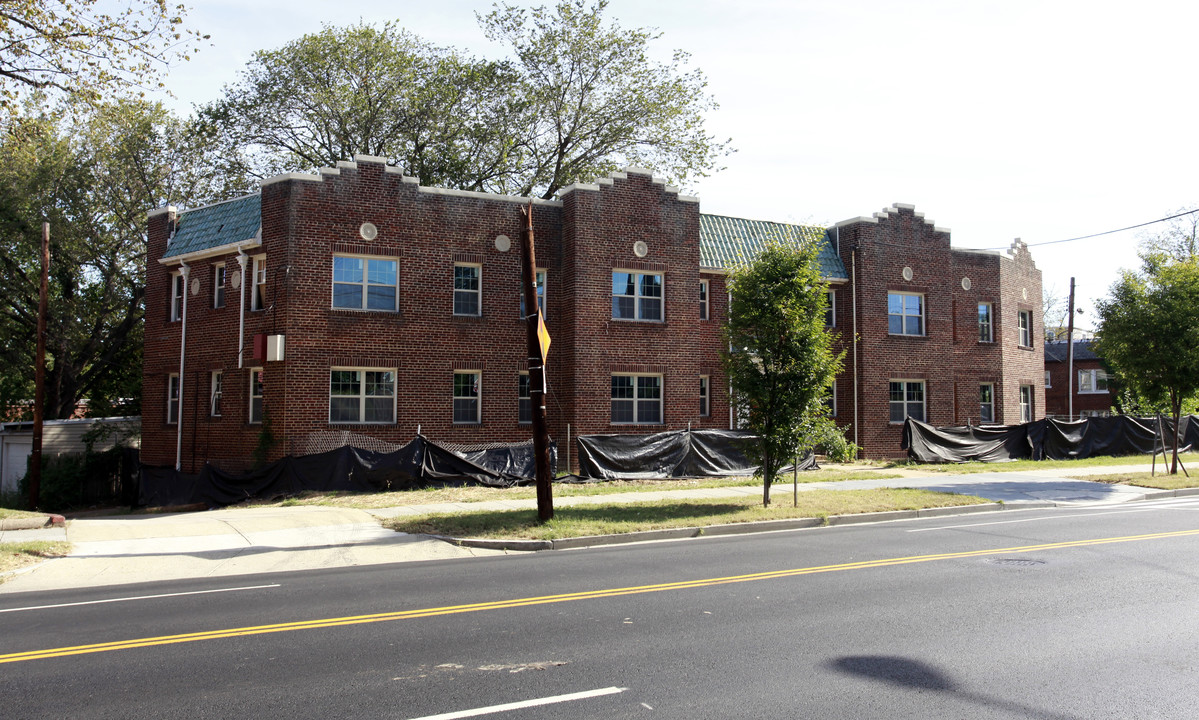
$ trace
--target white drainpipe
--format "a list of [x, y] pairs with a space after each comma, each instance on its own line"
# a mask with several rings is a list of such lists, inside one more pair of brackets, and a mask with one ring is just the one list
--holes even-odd
[[246, 272], [247, 264], [249, 259], [242, 247], [238, 247], [238, 261], [240, 268], [241, 280], [239, 284], [240, 299], [239, 302], [239, 329], [238, 352], [238, 369], [243, 368], [244, 343], [245, 301], [246, 286], [249, 279]]
[[185, 263], [181, 263], [180, 269], [183, 295], [181, 313], [181, 335], [179, 369], [179, 380], [177, 410], [177, 438], [176, 461], [175, 467], [176, 471], [181, 471], [181, 461], [184, 409], [185, 365], [185, 356], [186, 342], [190, 267]]

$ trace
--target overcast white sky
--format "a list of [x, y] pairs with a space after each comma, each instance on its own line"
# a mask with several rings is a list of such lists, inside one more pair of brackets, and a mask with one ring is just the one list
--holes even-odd
[[[1090, 302], [1105, 295], [1120, 268], [1135, 268], [1138, 230], [1037, 248], [1038, 244], [1122, 228], [1199, 207], [1194, 35], [1199, 25], [1199, 4], [1150, 0], [1132, 3], [1103, 0], [903, 0], [612, 0], [605, 15], [627, 27], [655, 27], [664, 34], [657, 44], [664, 56], [676, 47], [692, 54], [692, 65], [703, 70], [720, 107], [706, 119], [711, 133], [734, 141], [724, 170], [689, 189], [700, 197], [702, 212], [823, 225], [875, 212], [896, 202], [913, 204], [938, 226], [950, 228], [955, 247], [1006, 248], [1017, 236], [1030, 244], [1045, 284], [1065, 294], [1071, 275], [1077, 278], [1082, 328], [1095, 321]], [[320, 28], [322, 24], [393, 21], [429, 41], [494, 58], [502, 51], [485, 40], [474, 16], [491, 8], [489, 0], [357, 0], [347, 3], [311, 0], [202, 0], [189, 14], [188, 25], [211, 35], [211, 46], [171, 71], [168, 81], [178, 99], [171, 104], [182, 113], [218, 97], [258, 49], [271, 49]]]

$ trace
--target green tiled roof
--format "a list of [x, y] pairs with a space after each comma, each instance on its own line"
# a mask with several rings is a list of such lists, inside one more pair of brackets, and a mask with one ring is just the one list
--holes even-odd
[[261, 224], [261, 212], [260, 195], [255, 194], [216, 204], [181, 212], [178, 218], [176, 231], [163, 258], [170, 258], [190, 254], [252, 239], [257, 235]]
[[820, 243], [819, 260], [822, 274], [826, 279], [847, 280], [848, 275], [824, 228], [763, 221], [757, 221], [714, 215], [700, 214], [700, 264], [702, 268], [713, 268], [726, 269], [755, 257], [768, 240], [810, 241]]

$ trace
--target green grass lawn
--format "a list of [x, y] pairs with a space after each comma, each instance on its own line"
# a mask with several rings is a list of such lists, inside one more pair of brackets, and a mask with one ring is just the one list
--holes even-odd
[[1072, 479], [1076, 479], [1115, 484], [1123, 484], [1156, 489], [1171, 490], [1199, 487], [1199, 465], [1194, 469], [1187, 468], [1192, 473], [1189, 477], [1181, 471], [1176, 475], [1170, 475], [1163, 473], [1160, 469], [1154, 474], [1149, 472], [1122, 473], [1080, 476]]
[[[998, 463], [973, 462], [957, 464], [923, 464], [901, 461], [874, 464], [878, 468], [888, 470], [915, 471], [930, 474], [967, 474], [985, 472], [1011, 472], [1065, 468], [1093, 467], [1149, 464], [1153, 461], [1151, 455], [1132, 455], [1130, 456], [1102, 456], [1083, 459], [1061, 460], [1020, 460]], [[1199, 453], [1184, 453], [1179, 456], [1181, 461], [1189, 465], [1199, 462]], [[1158, 462], [1160, 466], [1161, 460], [1159, 455]]]
[[25, 567], [41, 562], [48, 558], [67, 556], [70, 550], [70, 543], [55, 541], [30, 541], [19, 543], [0, 543], [0, 582], [4, 582], [7, 578], [11, 577], [10, 573]]
[[647, 530], [716, 525], [796, 518], [825, 518], [836, 515], [981, 504], [991, 502], [978, 497], [911, 489], [881, 489], [877, 490], [817, 490], [801, 493], [799, 507], [793, 507], [791, 499], [777, 498], [768, 509], [756, 498], [736, 498], [705, 500], [669, 500], [641, 503], [584, 504], [556, 507], [553, 520], [545, 524], [539, 523], [536, 510], [494, 511], [466, 511], [455, 513], [400, 517], [385, 521], [385, 526], [400, 532], [478, 538], [551, 539], [637, 532]]

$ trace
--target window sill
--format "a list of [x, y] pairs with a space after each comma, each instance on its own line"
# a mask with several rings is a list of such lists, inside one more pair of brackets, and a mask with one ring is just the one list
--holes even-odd
[[391, 315], [399, 314], [399, 311], [395, 309], [373, 309], [354, 307], [340, 307], [332, 306], [328, 309], [335, 313], [344, 313], [348, 314], [355, 313], [380, 314], [382, 315], [393, 314]]
[[636, 323], [640, 324], [664, 326], [667, 324], [664, 320], [650, 320], [627, 318], [620, 318], [612, 317], [611, 321], [619, 323]]
[[926, 334], [920, 334], [892, 333], [888, 332], [888, 337], [905, 338], [926, 338], [929, 336]]
[[[1105, 390], [1099, 391], [1077, 391], [1076, 394], [1081, 396], [1084, 395], [1109, 395], [1111, 391]], [[1045, 389], [1049, 389], [1047, 385]]]
[[326, 424], [331, 428], [344, 427], [350, 427], [354, 428], [361, 427], [388, 427], [397, 425], [394, 421], [382, 422], [350, 422], [343, 421], [339, 422], [330, 422]]
[[626, 428], [645, 427], [650, 428], [659, 427], [663, 427], [665, 423], [620, 423], [610, 422], [610, 426], [615, 427]]

